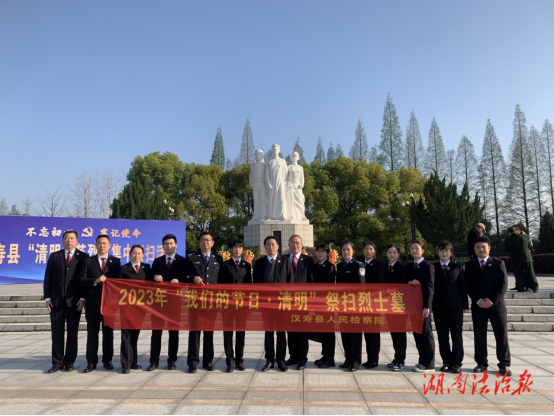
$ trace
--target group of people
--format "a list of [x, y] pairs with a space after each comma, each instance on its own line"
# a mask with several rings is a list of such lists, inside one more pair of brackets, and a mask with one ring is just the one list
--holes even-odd
[[[63, 235], [63, 250], [51, 254], [47, 264], [44, 282], [44, 297], [51, 317], [52, 335], [52, 366], [48, 372], [73, 371], [77, 353], [78, 328], [83, 307], [87, 321], [86, 373], [94, 371], [98, 364], [99, 332], [102, 328], [102, 364], [108, 370], [113, 370], [113, 329], [104, 324], [100, 308], [103, 283], [107, 279], [116, 278], [190, 284], [309, 283], [324, 285], [339, 283], [411, 284], [421, 286], [423, 329], [421, 334], [413, 333], [419, 358], [412, 370], [425, 373], [435, 371], [435, 344], [431, 318], [435, 320], [443, 371], [459, 372], [464, 358], [462, 331], [463, 313], [469, 309], [468, 294], [471, 300], [476, 365], [474, 372], [483, 372], [488, 368], [487, 323], [491, 322], [495, 338], [499, 372], [511, 375], [507, 327], [507, 313], [504, 297], [508, 283], [504, 261], [489, 257], [490, 243], [486, 236], [480, 236], [474, 242], [475, 257], [463, 267], [451, 260], [453, 248], [447, 240], [438, 245], [439, 262], [432, 264], [424, 259], [425, 244], [417, 239], [411, 243], [410, 254], [415, 261], [406, 264], [400, 263], [400, 247], [393, 243], [386, 247], [387, 264], [376, 260], [377, 246], [370, 240], [363, 245], [363, 261], [357, 260], [353, 241], [344, 241], [341, 246], [342, 261], [335, 265], [329, 262], [329, 246], [323, 243], [316, 246], [314, 258], [302, 253], [302, 237], [297, 235], [291, 236], [288, 243], [289, 254], [281, 254], [278, 240], [273, 235], [264, 239], [265, 256], [255, 261], [253, 272], [250, 263], [243, 260], [244, 242], [238, 238], [231, 243], [232, 257], [226, 261], [212, 250], [215, 241], [208, 232], [199, 237], [199, 251], [185, 256], [177, 254], [177, 238], [170, 233], [162, 238], [164, 255], [156, 258], [151, 266], [142, 262], [144, 248], [138, 244], [131, 247], [129, 264], [121, 265], [120, 259], [109, 254], [110, 240], [107, 235], [99, 235], [96, 240], [97, 255], [91, 256], [77, 249], [78, 233], [69, 229]], [[309, 333], [303, 332], [265, 332], [264, 344], [266, 362], [261, 371], [268, 371], [276, 366], [283, 372], [295, 364], [302, 371], [308, 362]], [[369, 369], [379, 366], [381, 333], [343, 333], [341, 337], [346, 359], [339, 367], [357, 372], [361, 365]], [[237, 330], [233, 349], [233, 331], [223, 331], [227, 372], [244, 371], [244, 355], [245, 333]], [[121, 329], [121, 356], [122, 373], [143, 369], [137, 362], [137, 345], [140, 329]], [[407, 333], [391, 333], [395, 358], [387, 365], [394, 371], [404, 371], [407, 346]], [[322, 357], [314, 362], [320, 368], [335, 367], [335, 333], [321, 333]], [[187, 363], [189, 373], [195, 373], [200, 362], [200, 331], [189, 331]], [[213, 332], [203, 331], [202, 368], [214, 372], [213, 360], [214, 356]], [[160, 362], [162, 330], [152, 330], [149, 371], [156, 370]], [[169, 330], [168, 370], [175, 370], [179, 346], [179, 331]], [[362, 364], [362, 335], [366, 342], [367, 361]], [[64, 352], [64, 324], [67, 323], [67, 339]], [[286, 360], [287, 345], [290, 356]]]

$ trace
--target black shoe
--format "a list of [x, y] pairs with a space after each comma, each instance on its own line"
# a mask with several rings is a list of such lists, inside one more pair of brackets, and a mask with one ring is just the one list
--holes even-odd
[[57, 365], [54, 365], [47, 371], [49, 374], [57, 372], [62, 369], [62, 367]]
[[372, 369], [378, 366], [378, 364], [376, 363], [371, 363], [367, 362], [363, 364], [364, 367], [368, 369]]
[[518, 289], [515, 287], [510, 289], [512, 291], [514, 291]]
[[279, 369], [283, 372], [287, 372], [288, 370], [288, 368], [285, 362], [278, 362], [277, 365]]
[[360, 364], [356, 362], [355, 362], [351, 365], [350, 370], [351, 372], [355, 372], [359, 370]]
[[147, 367], [147, 371], [153, 371], [158, 368], [158, 364], [156, 363], [152, 363]]
[[103, 367], [107, 370], [113, 370], [114, 368], [113, 364], [111, 363], [113, 362], [105, 362], [104, 364], [103, 362]]
[[443, 365], [440, 370], [442, 372], [447, 372], [451, 371], [452, 367], [448, 364], [443, 364]]
[[229, 365], [228, 367], [227, 365], [226, 372], [230, 373], [234, 371], [233, 368], [233, 366]]
[[244, 363], [237, 363], [236, 365], [235, 363], [235, 368], [240, 371], [245, 371], [246, 369], [244, 365], [242, 364]]
[[351, 363], [346, 361], [343, 364], [339, 365], [339, 368], [349, 368], [351, 367]]
[[478, 364], [474, 369], [474, 373], [482, 373], [487, 370], [488, 366]]
[[215, 371], [215, 369], [211, 363], [207, 363], [209, 364], [204, 364], [202, 367], [208, 371]]
[[131, 370], [142, 370], [142, 366], [140, 365], [134, 365], [136, 366], [131, 366]]
[[453, 365], [451, 369], [452, 373], [457, 374], [459, 374], [461, 371], [461, 366], [455, 365]]
[[66, 365], [65, 367], [65, 371], [67, 372], [71, 372], [74, 371], [74, 366], [72, 365]]
[[130, 374], [130, 369], [122, 369], [122, 374]]
[[299, 361], [295, 359], [289, 358], [289, 360], [286, 360], [284, 364], [287, 366], [291, 366], [299, 363]]
[[507, 377], [511, 377], [512, 375], [512, 373], [509, 367], [507, 366], [500, 365], [498, 366], [499, 370], [499, 374], [503, 376], [506, 375]]
[[96, 365], [94, 364], [87, 364], [87, 365], [83, 372], [85, 373], [89, 373], [96, 369]]
[[306, 367], [306, 363], [298, 363], [297, 368], [297, 370], [304, 370]]
[[530, 293], [535, 292], [530, 288], [526, 288], [524, 292], [532, 292]]
[[322, 358], [315, 360], [314, 364], [317, 366], [325, 361], [325, 359], [323, 356]]
[[188, 369], [188, 373], [189, 373], [193, 374], [197, 372], [197, 368], [195, 367], [189, 367]]
[[262, 372], [266, 372], [273, 368], [274, 366], [274, 362], [269, 360], [267, 360], [265, 365], [264, 366], [261, 370]]
[[325, 360], [319, 363], [318, 368], [331, 368], [336, 366], [335, 361]]
[[176, 370], [176, 366], [175, 361], [169, 360], [168, 361], [168, 370]]

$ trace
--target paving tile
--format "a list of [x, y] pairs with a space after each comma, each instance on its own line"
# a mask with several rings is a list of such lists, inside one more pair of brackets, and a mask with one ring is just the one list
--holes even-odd
[[447, 408], [435, 407], [435, 409], [439, 414], [446, 415], [493, 415], [504, 414], [504, 411], [500, 409], [491, 409], [461, 408]]
[[372, 406], [370, 405], [369, 407], [371, 414], [385, 415], [388, 414], [393, 414], [422, 415], [434, 415], [439, 413], [433, 408], [429, 407], [386, 407]]
[[[133, 399], [183, 399], [189, 394], [190, 390], [188, 389], [182, 389], [160, 390], [146, 390], [140, 389], [135, 391], [130, 395], [126, 398]], [[213, 398], [213, 391], [211, 396]]]
[[198, 386], [248, 386], [252, 380], [253, 374], [252, 372], [243, 372], [235, 371], [232, 373], [223, 373], [213, 371], [215, 372], [209, 372], [199, 381]]
[[424, 403], [428, 403], [425, 397], [421, 394], [416, 392], [414, 393], [402, 392], [403, 393], [395, 392], [364, 392], [363, 396], [367, 402], [389, 402], [393, 403], [398, 402]]
[[0, 406], [0, 414], [9, 415], [20, 415], [27, 414], [32, 415], [41, 414], [56, 406], [55, 404], [24, 404], [8, 403]]
[[253, 376], [251, 383], [252, 386], [263, 387], [302, 387], [303, 377], [303, 372], [287, 372], [275, 371], [271, 370], [265, 373], [257, 372]]
[[369, 408], [366, 406], [313, 406], [304, 406], [304, 414], [309, 415], [368, 415], [370, 414]]
[[63, 404], [57, 405], [46, 410], [43, 414], [52, 415], [96, 415], [105, 414], [116, 405], [110, 404], [103, 404], [95, 403], [93, 404]]
[[241, 400], [245, 397], [246, 390], [216, 390], [218, 391], [210, 390], [193, 390], [188, 393], [186, 397], [187, 400], [201, 399], [205, 399], [210, 400], [215, 398], [219, 400]]
[[267, 414], [276, 415], [299, 415], [303, 414], [303, 406], [282, 406], [276, 405], [272, 406], [264, 405], [241, 405], [239, 409], [237, 414], [244, 415], [269, 415]]
[[303, 391], [281, 391], [271, 390], [267, 390], [251, 390], [247, 391], [242, 400], [275, 400], [277, 396], [278, 400], [288, 401], [303, 401]]
[[171, 414], [177, 406], [177, 404], [155, 403], [121, 403], [109, 409], [106, 414], [122, 415], [120, 414], [129, 415], [137, 415], [141, 414], [148, 415], [166, 415]]
[[193, 405], [183, 404], [179, 405], [174, 409], [172, 414], [177, 415], [229, 415], [233, 414], [234, 416], [238, 412], [240, 405], [229, 405], [207, 404], [199, 404]]
[[360, 388], [386, 388], [384, 387], [393, 388], [414, 388], [413, 384], [401, 373], [390, 372], [386, 373], [381, 373], [377, 376], [374, 374], [370, 374], [363, 372], [356, 372], [354, 376]]
[[75, 399], [100, 399], [98, 398], [107, 399], [124, 399], [129, 397], [137, 389], [114, 389], [98, 390], [87, 389], [79, 392], [75, 394], [72, 398]]
[[200, 373], [190, 374], [181, 372], [177, 372], [171, 371], [172, 372], [156, 370], [152, 372], [154, 376], [147, 381], [143, 386], [173, 386], [192, 387], [196, 385], [205, 375], [205, 373]]

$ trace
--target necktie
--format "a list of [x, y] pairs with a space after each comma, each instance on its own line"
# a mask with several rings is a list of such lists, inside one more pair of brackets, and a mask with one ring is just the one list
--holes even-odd
[[275, 263], [274, 262], [274, 259], [273, 258], [269, 259], [271, 260], [271, 264]]
[[414, 263], [414, 270], [418, 269], [417, 268], [418, 263], [416, 263], [418, 262]]
[[366, 266], [370, 264], [370, 262], [368, 261], [366, 261]]
[[71, 252], [68, 252], [67, 257], [66, 264], [68, 267], [71, 260]]
[[139, 272], [139, 265], [135, 265], [135, 270], [138, 275]]
[[206, 264], [209, 264], [209, 256], [205, 256], [205, 260]]
[[102, 266], [101, 270], [103, 274], [104, 271], [106, 266], [105, 259], [106, 258], [101, 258], [102, 262]]
[[485, 261], [483, 260], [481, 260], [481, 271], [484, 271], [485, 265]]
[[296, 256], [293, 256], [292, 261], [292, 265], [294, 276], [296, 273]]
[[239, 266], [239, 260], [235, 260], [236, 267], [238, 270]]
[[167, 269], [169, 270], [171, 265], [171, 259], [172, 258], [168, 257]]
[[389, 272], [391, 272], [392, 268], [392, 266], [393, 265], [389, 264], [388, 269]]
[[447, 265], [444, 265], [443, 263], [443, 271], [446, 271]]

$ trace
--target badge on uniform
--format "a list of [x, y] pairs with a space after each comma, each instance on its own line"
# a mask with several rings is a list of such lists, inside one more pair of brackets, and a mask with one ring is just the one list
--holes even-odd
[[419, 269], [421, 267], [418, 265], [417, 269]]
[[282, 262], [280, 261], [282, 260], [278, 260], [278, 263]]
[[359, 270], [359, 275], [361, 276], [365, 276], [365, 268], [361, 267]]
[[489, 267], [493, 265], [489, 263], [488, 265]]
[[112, 260], [109, 260], [109, 262], [112, 262]]
[[391, 272], [394, 272], [394, 269], [391, 269]]
[[77, 255], [79, 255], [79, 252], [74, 253]]
[[447, 267], [447, 270], [450, 270], [450, 267]]

